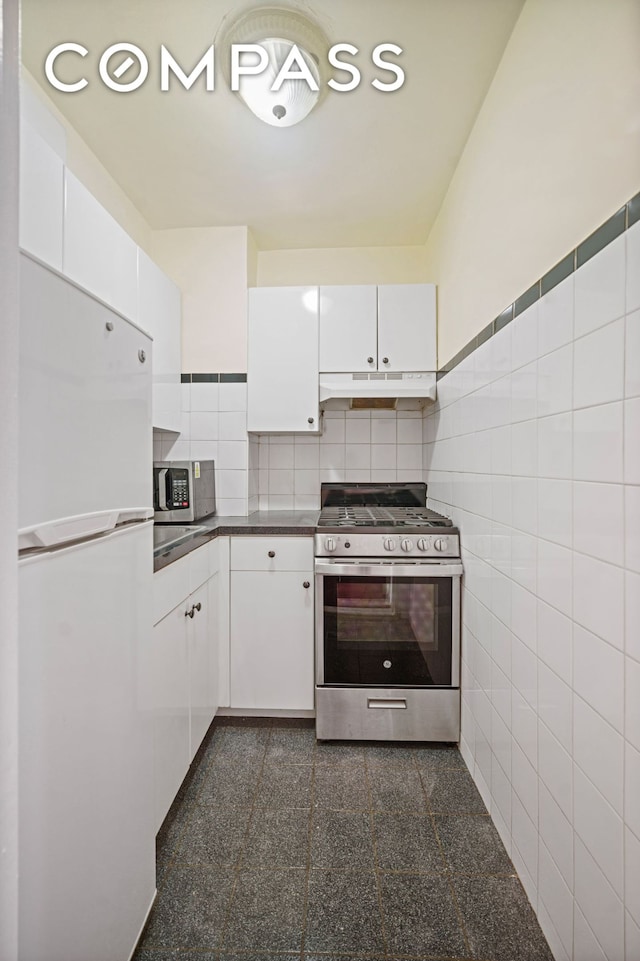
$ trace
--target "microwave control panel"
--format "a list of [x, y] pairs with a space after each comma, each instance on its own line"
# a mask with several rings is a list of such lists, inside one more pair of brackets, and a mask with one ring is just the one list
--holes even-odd
[[167, 504], [170, 509], [189, 507], [189, 491], [188, 470], [181, 468], [173, 468], [168, 471], [167, 478], [168, 485], [167, 498]]

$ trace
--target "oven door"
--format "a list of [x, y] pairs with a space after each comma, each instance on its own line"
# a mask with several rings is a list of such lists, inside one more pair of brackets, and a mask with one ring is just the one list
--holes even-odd
[[316, 559], [316, 684], [332, 686], [455, 688], [459, 686], [460, 628], [460, 580], [463, 570], [460, 562], [423, 561], [415, 563], [376, 561], [368, 559], [340, 560]]

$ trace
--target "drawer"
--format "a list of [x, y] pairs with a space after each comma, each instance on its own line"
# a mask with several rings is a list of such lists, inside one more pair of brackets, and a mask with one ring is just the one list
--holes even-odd
[[263, 536], [231, 537], [230, 570], [277, 571], [311, 571], [313, 567], [313, 536], [277, 536], [261, 535]]

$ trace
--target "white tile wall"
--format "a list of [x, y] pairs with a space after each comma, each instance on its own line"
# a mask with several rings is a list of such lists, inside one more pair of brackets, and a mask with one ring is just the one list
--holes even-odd
[[320, 486], [322, 482], [357, 481], [406, 481], [423, 479], [422, 411], [375, 412], [361, 411], [326, 411], [323, 420], [323, 432], [319, 437], [303, 434], [277, 435], [260, 435], [259, 440], [259, 477], [258, 484], [260, 509], [320, 509]]
[[461, 530], [465, 571], [463, 591], [462, 752], [512, 857], [557, 961], [639, 961], [640, 946], [640, 392], [640, 227], [637, 223], [482, 346], [439, 382], [439, 400], [423, 417], [424, 465], [431, 506], [452, 517]]
[[[249, 438], [246, 431], [246, 383], [193, 383], [182, 385], [182, 429], [179, 434], [154, 431], [154, 460], [214, 459], [216, 467], [216, 508], [219, 515], [231, 516], [244, 515], [257, 508], [257, 480], [252, 487], [250, 466], [251, 460]], [[254, 452], [253, 463], [258, 463]]]

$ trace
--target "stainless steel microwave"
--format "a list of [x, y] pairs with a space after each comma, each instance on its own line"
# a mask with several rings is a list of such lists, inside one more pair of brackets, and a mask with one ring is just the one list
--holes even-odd
[[156, 521], [184, 523], [202, 519], [215, 513], [215, 481], [214, 460], [208, 461], [176, 461], [154, 462], [153, 469], [154, 503], [154, 517]]

